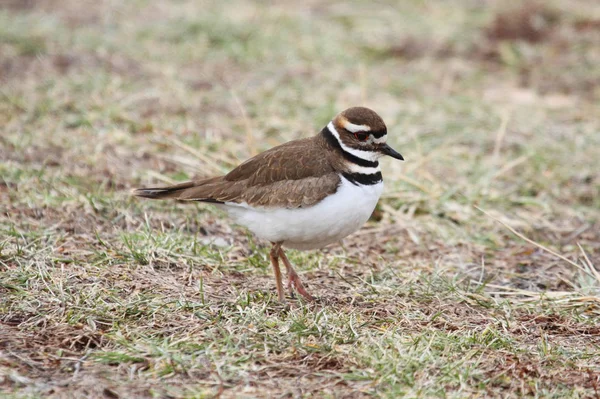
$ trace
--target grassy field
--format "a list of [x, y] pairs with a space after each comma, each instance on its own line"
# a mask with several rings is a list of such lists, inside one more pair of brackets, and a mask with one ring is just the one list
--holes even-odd
[[[600, 398], [600, 273], [600, 207], [600, 3], [594, 0], [523, 2], [458, 0], [351, 2], [150, 1], [0, 0], [0, 395], [4, 398], [205, 398], [519, 397], [552, 398]], [[315, 252], [288, 252], [309, 290], [320, 298], [314, 304], [291, 298], [286, 305], [278, 303], [266, 246], [209, 205], [143, 201], [129, 197], [130, 188], [223, 173], [250, 156], [285, 141], [315, 134], [336, 113], [352, 105], [367, 105], [382, 115], [389, 128], [390, 142], [407, 161], [383, 160], [386, 191], [369, 224], [340, 244]]]

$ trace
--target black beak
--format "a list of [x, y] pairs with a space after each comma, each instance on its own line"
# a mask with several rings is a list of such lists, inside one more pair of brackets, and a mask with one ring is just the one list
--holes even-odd
[[383, 154], [388, 155], [396, 159], [403, 160], [404, 160], [403, 156], [387, 144], [384, 144], [384, 145], [380, 147], [380, 150]]

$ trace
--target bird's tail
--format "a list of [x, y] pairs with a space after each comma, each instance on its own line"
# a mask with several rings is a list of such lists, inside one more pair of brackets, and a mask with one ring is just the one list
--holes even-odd
[[162, 187], [158, 187], [140, 188], [132, 190], [132, 195], [139, 197], [147, 198], [152, 199], [178, 199], [181, 193], [181, 192], [194, 186], [194, 182], [192, 181], [182, 183], [170, 186]]

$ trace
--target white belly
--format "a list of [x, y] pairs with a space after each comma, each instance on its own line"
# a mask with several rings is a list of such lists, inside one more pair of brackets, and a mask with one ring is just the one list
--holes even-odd
[[221, 205], [237, 223], [246, 227], [259, 238], [273, 242], [283, 242], [284, 246], [297, 249], [310, 249], [319, 248], [338, 241], [357, 230], [368, 220], [374, 209], [383, 190], [383, 182], [374, 185], [358, 186], [341, 177], [341, 183], [336, 193], [327, 197], [317, 204], [309, 208], [287, 209], [252, 208], [245, 204], [228, 203]]

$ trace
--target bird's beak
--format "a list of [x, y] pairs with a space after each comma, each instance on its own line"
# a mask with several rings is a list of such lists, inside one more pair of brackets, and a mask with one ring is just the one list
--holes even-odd
[[383, 154], [388, 155], [396, 159], [403, 160], [404, 160], [403, 156], [387, 144], [383, 144], [380, 148], [380, 150]]

